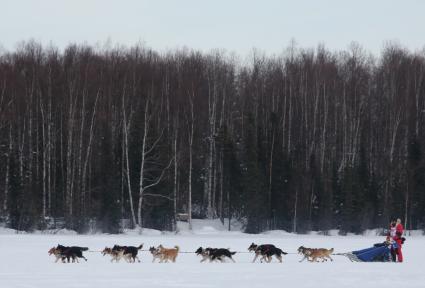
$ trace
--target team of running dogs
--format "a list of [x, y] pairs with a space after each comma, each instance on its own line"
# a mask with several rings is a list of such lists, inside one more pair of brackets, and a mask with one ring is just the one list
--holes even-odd
[[[138, 255], [139, 250], [143, 249], [143, 244], [137, 247], [133, 246], [123, 246], [115, 245], [111, 248], [105, 247], [102, 252], [103, 256], [107, 255], [111, 256], [111, 262], [118, 262], [122, 259], [129, 263], [140, 262]], [[72, 261], [79, 263], [78, 258], [86, 259], [83, 255], [83, 251], [88, 251], [87, 247], [70, 246], [70, 247], [59, 245], [48, 250], [48, 254], [56, 257], [56, 263], [60, 260], [64, 263]], [[264, 261], [268, 263], [272, 261], [273, 256], [280, 262], [282, 262], [282, 255], [289, 254], [271, 244], [267, 244], [257, 245], [253, 243], [248, 248], [248, 252], [254, 252], [255, 256], [252, 262], [255, 262], [260, 256], [260, 263]], [[224, 248], [207, 248], [199, 247], [194, 253], [202, 258], [200, 262], [206, 261], [213, 262], [217, 261], [224, 262], [227, 257], [230, 261], [235, 262], [232, 256], [237, 252], [232, 252], [228, 249]], [[305, 257], [299, 262], [306, 260], [312, 262], [327, 261], [327, 259], [333, 261], [330, 255], [333, 253], [334, 249], [316, 248], [307, 248], [302, 246], [298, 248], [298, 253]], [[179, 252], [179, 247], [170, 248], [166, 248], [161, 245], [157, 247], [150, 247], [149, 250], [153, 257], [152, 262], [157, 260], [161, 263], [170, 261], [175, 262]]]

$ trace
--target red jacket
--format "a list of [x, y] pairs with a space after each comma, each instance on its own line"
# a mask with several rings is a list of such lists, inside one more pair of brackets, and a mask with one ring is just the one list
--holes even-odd
[[403, 225], [400, 223], [396, 225], [396, 233], [400, 235], [400, 236], [403, 235], [404, 229]]

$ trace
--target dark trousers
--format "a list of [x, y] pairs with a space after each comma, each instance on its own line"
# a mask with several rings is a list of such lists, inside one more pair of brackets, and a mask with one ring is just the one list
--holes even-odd
[[392, 262], [396, 262], [397, 260], [396, 255], [397, 257], [398, 252], [396, 247], [396, 249], [392, 248], [391, 249], [391, 256]]

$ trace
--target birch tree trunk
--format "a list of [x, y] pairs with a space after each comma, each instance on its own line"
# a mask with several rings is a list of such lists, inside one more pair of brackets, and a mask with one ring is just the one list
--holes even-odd
[[128, 121], [127, 116], [125, 105], [126, 107], [125, 100], [125, 87], [122, 96], [122, 104], [123, 124], [123, 128], [124, 148], [126, 173], [126, 177], [128, 189], [128, 193], [130, 208], [132, 224], [134, 228], [137, 224], [134, 206], [133, 201], [133, 197], [131, 179], [130, 171], [129, 156], [129, 132], [131, 129], [132, 117], [133, 113], [130, 113]]
[[[207, 177], [207, 181], [206, 192], [204, 196], [207, 200], [207, 211], [206, 215], [208, 219], [214, 218], [213, 203], [213, 189], [214, 167], [215, 155], [214, 151], [215, 145], [215, 127], [216, 105], [216, 88], [215, 79], [212, 80], [213, 86], [211, 89], [211, 79], [208, 79], [208, 94], [209, 130], [209, 138], [208, 136], [209, 144], [208, 156]], [[213, 77], [216, 75], [214, 73]]]
[[327, 126], [328, 110], [328, 104], [326, 93], [326, 86], [324, 83], [323, 94], [324, 116], [322, 132], [321, 151], [321, 171], [322, 175], [323, 175], [325, 164], [324, 166], [325, 161], [326, 143], [326, 130]]
[[194, 109], [193, 105], [194, 95], [194, 91], [192, 91], [192, 95], [188, 95], [189, 97], [190, 111], [189, 110], [190, 115], [190, 119], [188, 120], [189, 132], [188, 142], [189, 144], [189, 160], [188, 191], [188, 214], [189, 230], [192, 230], [192, 180], [193, 152], [193, 148], [192, 150], [193, 145], [194, 125]]
[[[74, 90], [73, 83], [70, 83], [71, 87], [69, 89], [69, 98], [68, 121], [67, 125], [68, 133], [67, 139], [66, 162], [66, 212], [67, 224], [72, 226], [73, 211], [74, 185], [73, 181], [74, 173], [73, 141], [74, 131], [74, 119], [76, 99], [77, 97], [74, 96]], [[72, 98], [75, 97], [75, 99]]]
[[142, 222], [142, 206], [143, 202], [144, 184], [145, 163], [146, 151], [146, 143], [149, 126], [149, 122], [150, 118], [148, 117], [149, 109], [149, 104], [150, 100], [148, 99], [147, 98], [146, 102], [144, 114], [144, 128], [142, 142], [141, 152], [140, 173], [139, 187], [138, 208], [138, 213], [137, 211], [138, 219], [138, 226], [140, 230], [141, 231], [143, 223]]
[[292, 118], [292, 86], [290, 82], [289, 93], [289, 104], [288, 121], [288, 139], [287, 150], [287, 154], [289, 157], [291, 150], [291, 142]]
[[224, 175], [223, 158], [223, 151], [221, 151], [220, 154], [220, 166], [219, 164], [220, 170], [220, 189], [219, 208], [219, 216], [222, 223], [224, 225], [224, 209], [223, 190]]
[[[86, 91], [87, 90], [83, 89], [82, 94], [82, 101], [80, 113], [79, 137], [78, 142], [78, 152], [77, 156], [78, 166], [77, 179], [79, 183], [77, 184], [79, 189], [81, 189], [80, 194], [79, 204], [80, 204], [78, 208], [80, 209], [80, 216], [85, 216], [85, 209], [83, 208], [85, 205], [85, 191], [85, 187], [83, 187], [83, 182], [85, 182], [83, 174], [83, 139], [85, 123], [86, 98]], [[89, 138], [93, 137], [90, 134]]]
[[86, 215], [87, 209], [87, 200], [88, 198], [90, 201], [90, 197], [87, 197], [87, 175], [88, 165], [91, 153], [93, 143], [94, 135], [94, 128], [97, 108], [98, 102], [100, 95], [100, 88], [97, 92], [97, 93], [93, 109], [90, 125], [89, 135], [89, 139], [87, 145], [84, 163], [81, 175], [82, 188], [81, 191], [81, 203], [82, 207], [83, 215]]
[[42, 217], [43, 221], [46, 218], [47, 212], [46, 213], [47, 207], [46, 201], [47, 195], [47, 182], [46, 184], [47, 176], [47, 162], [48, 146], [47, 142], [48, 142], [47, 138], [48, 138], [45, 127], [46, 119], [43, 105], [41, 97], [40, 98], [40, 109], [42, 120], [42, 137], [43, 141], [42, 162]]
[[299, 190], [297, 186], [295, 193], [294, 209], [293, 222], [293, 232], [296, 233], [297, 231], [297, 216], [298, 200], [298, 190]]
[[55, 179], [55, 177], [52, 177], [52, 156], [53, 146], [55, 142], [53, 139], [52, 124], [53, 126], [52, 107], [52, 72], [51, 67], [49, 67], [48, 86], [48, 100], [47, 123], [47, 179], [47, 215], [51, 216], [51, 212], [52, 186], [52, 179]]
[[268, 204], [270, 216], [269, 219], [269, 229], [271, 230], [273, 229], [272, 224], [272, 217], [273, 213], [272, 204], [272, 190], [273, 170], [273, 156], [274, 152], [275, 132], [273, 128], [272, 135], [272, 139], [270, 151], [269, 169], [268, 198]]
[[[177, 231], [177, 223], [176, 219], [177, 213], [177, 196], [178, 176], [178, 159], [177, 152], [178, 132], [178, 117], [176, 117], [175, 123], [173, 144], [174, 164], [174, 170], [173, 201], [173, 213], [174, 217], [173, 222], [174, 227], [173, 228], [174, 231]], [[178, 111], [177, 114], [178, 116]]]
[[2, 204], [3, 211], [3, 215], [7, 215], [7, 209], [9, 193], [9, 187], [10, 167], [10, 158], [12, 157], [13, 149], [12, 129], [12, 125], [13, 124], [9, 123], [9, 148], [7, 156], [6, 165], [5, 182], [4, 193], [3, 206]]
[[142, 208], [144, 196], [153, 196], [162, 197], [170, 200], [170, 198], [166, 196], [154, 194], [146, 194], [145, 191], [159, 184], [163, 178], [165, 171], [169, 168], [172, 163], [172, 158], [166, 167], [162, 169], [160, 176], [153, 180], [151, 178], [151, 183], [149, 184], [146, 183], [145, 174], [146, 165], [148, 158], [149, 154], [155, 149], [159, 142], [162, 136], [163, 130], [160, 134], [152, 144], [148, 145], [148, 138], [150, 123], [154, 112], [150, 107], [152, 99], [152, 95], [149, 95], [146, 101], [145, 109], [144, 114], [144, 129], [142, 141], [142, 153], [140, 165], [139, 197], [138, 202], [138, 226], [141, 234], [143, 226]]

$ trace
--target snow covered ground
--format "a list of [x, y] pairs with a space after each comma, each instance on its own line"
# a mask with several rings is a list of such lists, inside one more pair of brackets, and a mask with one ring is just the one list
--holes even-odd
[[290, 254], [284, 257], [284, 263], [279, 263], [275, 260], [271, 263], [251, 263], [254, 255], [246, 253], [235, 254], [236, 263], [199, 263], [200, 259], [194, 253], [181, 253], [177, 259], [177, 263], [151, 263], [152, 258], [150, 254], [144, 251], [139, 256], [142, 263], [110, 263], [110, 258], [97, 252], [85, 252], [88, 261], [77, 264], [54, 263], [55, 259], [47, 254], [48, 249], [58, 244], [86, 246], [92, 251], [98, 251], [113, 244], [136, 245], [144, 243], [144, 249], [161, 244], [168, 246], [180, 245], [181, 251], [194, 252], [199, 246], [224, 247], [236, 251], [246, 252], [250, 243], [272, 243], [289, 253], [295, 253], [299, 246], [334, 248], [336, 253], [361, 249], [383, 241], [383, 237], [370, 235], [366, 236], [341, 236], [295, 235], [281, 231], [273, 231], [258, 235], [252, 235], [239, 232], [226, 232], [214, 225], [196, 227], [195, 232], [187, 232], [183, 228], [181, 234], [163, 233], [153, 230], [145, 230], [144, 234], [130, 233], [123, 235], [112, 235], [98, 234], [94, 235], [54, 234], [12, 234], [13, 230], [0, 229], [1, 260], [0, 265], [0, 288], [25, 287], [61, 288], [72, 287], [195, 287], [355, 287], [365, 288], [372, 287], [425, 287], [425, 276], [422, 262], [425, 258], [425, 236], [408, 236], [404, 247], [405, 263], [353, 263], [342, 256], [334, 256], [334, 262], [317, 263], [299, 262], [302, 257], [296, 254]]

